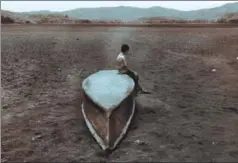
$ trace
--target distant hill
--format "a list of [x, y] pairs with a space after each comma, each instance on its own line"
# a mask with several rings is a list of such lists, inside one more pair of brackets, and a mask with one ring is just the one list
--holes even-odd
[[122, 22], [118, 20], [107, 21], [99, 20], [80, 19], [77, 19], [70, 17], [67, 15], [63, 15], [54, 13], [54, 14], [50, 12], [50, 13], [45, 12], [45, 14], [33, 13], [35, 14], [25, 14], [12, 12], [4, 10], [1, 10], [1, 23], [4, 24], [110, 24], [117, 23], [115, 24], [122, 23]]
[[192, 11], [183, 11], [172, 9], [160, 7], [141, 8], [133, 7], [127, 7], [123, 6], [117, 7], [111, 7], [89, 8], [81, 8], [60, 12], [54, 12], [45, 10], [41, 11], [37, 11], [27, 12], [17, 13], [21, 16], [26, 16], [32, 14], [41, 14], [43, 15], [52, 14], [67, 15], [72, 18], [77, 19], [103, 20], [112, 20], [133, 21], [141, 18], [152, 17], [162, 17], [179, 19], [194, 20], [198, 19], [209, 20], [214, 20], [219, 18], [224, 15], [229, 13], [238, 12], [238, 2], [233, 2], [235, 3], [228, 3], [219, 7], [212, 8], [208, 9], [204, 9]]

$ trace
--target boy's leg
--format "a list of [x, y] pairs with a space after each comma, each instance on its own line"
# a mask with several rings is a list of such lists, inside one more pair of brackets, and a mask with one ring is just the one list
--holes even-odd
[[136, 88], [138, 84], [138, 76], [136, 75], [135, 74], [133, 71], [129, 70], [126, 72], [127, 75], [131, 77], [134, 81], [135, 85]]
[[134, 80], [135, 84], [136, 91], [139, 93], [150, 93], [147, 91], [143, 90], [141, 86], [139, 84], [139, 78], [138, 74], [130, 70], [128, 70], [126, 74], [132, 78]]
[[138, 93], [147, 94], [152, 94], [150, 92], [142, 88], [139, 83], [139, 77], [138, 73], [137, 73], [133, 71], [131, 72], [134, 74], [136, 81], [136, 85], [137, 91]]

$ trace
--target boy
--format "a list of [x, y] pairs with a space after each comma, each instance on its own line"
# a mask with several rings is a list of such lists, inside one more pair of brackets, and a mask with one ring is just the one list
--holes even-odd
[[132, 78], [134, 80], [135, 84], [136, 92], [139, 93], [150, 93], [148, 92], [143, 90], [139, 84], [138, 81], [139, 81], [139, 77], [138, 74], [129, 69], [128, 70], [126, 58], [129, 52], [129, 46], [127, 44], [123, 44], [121, 47], [121, 51], [117, 58], [116, 63], [117, 61], [117, 68], [119, 72], [119, 73], [126, 74]]

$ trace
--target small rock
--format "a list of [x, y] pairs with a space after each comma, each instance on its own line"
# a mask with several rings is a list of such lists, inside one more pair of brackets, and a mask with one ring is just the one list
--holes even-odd
[[2, 109], [8, 109], [8, 105], [4, 105], [3, 107], [2, 105]]
[[146, 143], [145, 142], [140, 140], [136, 140], [135, 143], [135, 144], [140, 145], [145, 145]]
[[238, 60], [238, 57], [235, 59]]
[[216, 72], [216, 69], [212, 69], [212, 72]]
[[42, 135], [38, 135], [33, 137], [32, 138], [33, 142], [34, 140], [42, 138]]
[[136, 140], [135, 143], [138, 144], [140, 143], [140, 140]]

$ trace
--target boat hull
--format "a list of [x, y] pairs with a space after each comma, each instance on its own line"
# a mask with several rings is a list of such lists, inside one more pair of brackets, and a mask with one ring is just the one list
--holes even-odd
[[121, 102], [119, 106], [118, 106], [114, 109], [108, 111], [101, 108], [97, 105], [84, 93], [84, 96], [82, 104], [82, 113], [87, 126], [92, 135], [103, 150], [113, 150], [119, 143], [123, 138], [127, 132], [132, 121], [133, 117], [135, 113], [135, 99], [132, 93], [131, 95], [130, 95]]

